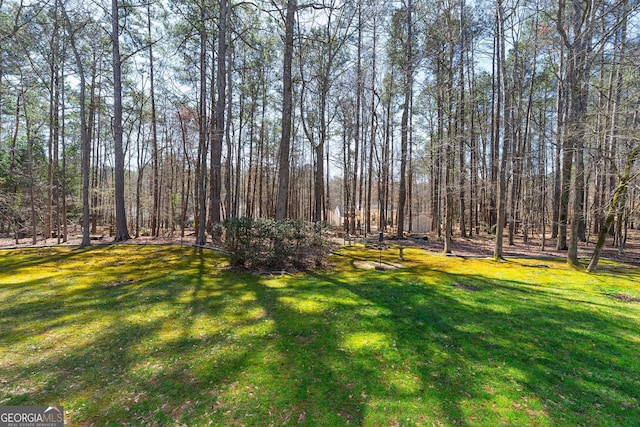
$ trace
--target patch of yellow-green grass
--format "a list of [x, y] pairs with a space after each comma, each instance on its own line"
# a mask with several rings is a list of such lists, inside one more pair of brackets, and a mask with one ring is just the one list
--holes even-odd
[[415, 249], [405, 249], [403, 262], [395, 248], [382, 253], [383, 271], [375, 270], [380, 252], [347, 246], [331, 258], [332, 269], [273, 278], [240, 273], [227, 269], [225, 257], [212, 251], [182, 247], [121, 245], [84, 248], [52, 248], [0, 251], [0, 405], [63, 405], [70, 424], [122, 425], [541, 425], [640, 425], [640, 367], [637, 356], [640, 334], [640, 284], [640, 269], [608, 261], [596, 275], [574, 270], [558, 259], [511, 259], [503, 262], [430, 255]]

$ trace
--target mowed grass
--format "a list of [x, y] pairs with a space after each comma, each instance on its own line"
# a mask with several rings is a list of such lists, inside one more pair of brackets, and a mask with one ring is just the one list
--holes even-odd
[[344, 248], [331, 258], [333, 267], [325, 271], [281, 276], [242, 274], [226, 269], [226, 258], [216, 252], [183, 247], [122, 245], [85, 248], [49, 248], [0, 251], [0, 405], [64, 405], [68, 425], [372, 425], [519, 425], [589, 425], [640, 426], [640, 304], [617, 300], [613, 295], [640, 297], [640, 269], [606, 261], [597, 276], [570, 269], [562, 260], [515, 259], [504, 262], [428, 255], [418, 250], [405, 249], [405, 261], [399, 261], [397, 249], [382, 254], [387, 271], [376, 271], [378, 252], [358, 247]]

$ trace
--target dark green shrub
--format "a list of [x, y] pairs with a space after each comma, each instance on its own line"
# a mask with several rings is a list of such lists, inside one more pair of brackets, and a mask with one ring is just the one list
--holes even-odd
[[292, 268], [302, 270], [322, 265], [330, 252], [331, 248], [323, 226], [300, 220], [293, 220], [277, 221], [270, 219], [256, 219], [245, 217], [241, 218], [232, 218], [219, 225], [224, 247], [231, 255], [234, 266], [256, 270], [261, 269], [288, 269]]

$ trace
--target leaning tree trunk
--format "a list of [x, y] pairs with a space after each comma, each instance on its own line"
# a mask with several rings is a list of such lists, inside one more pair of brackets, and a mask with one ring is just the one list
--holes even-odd
[[607, 213], [604, 224], [600, 229], [596, 246], [589, 265], [587, 269], [590, 272], [595, 272], [606, 241], [606, 237], [615, 217], [616, 214], [621, 207], [621, 201], [625, 200], [629, 183], [634, 177], [631, 172], [636, 159], [640, 153], [640, 144], [637, 144], [628, 156], [624, 171], [621, 176], [609, 207]]

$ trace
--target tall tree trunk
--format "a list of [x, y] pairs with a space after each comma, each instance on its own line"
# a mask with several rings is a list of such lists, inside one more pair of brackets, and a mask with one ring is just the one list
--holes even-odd
[[[560, 207], [561, 185], [561, 144], [558, 140], [556, 143], [556, 149], [554, 159], [554, 172], [553, 187], [552, 210], [552, 217], [551, 238], [559, 238], [559, 222], [560, 224], [559, 215]], [[563, 245], [557, 245], [558, 248]]]
[[448, 254], [452, 252], [453, 227], [454, 207], [454, 172], [455, 156], [454, 152], [455, 136], [456, 133], [454, 119], [454, 101], [455, 97], [454, 82], [454, 49], [453, 42], [454, 38], [451, 13], [449, 10], [447, 17], [447, 26], [449, 29], [449, 39], [447, 63], [447, 93], [446, 95], [448, 104], [447, 125], [447, 138], [445, 152], [445, 232], [443, 253]]
[[[479, 234], [479, 200], [481, 200], [479, 196], [478, 177], [479, 170], [478, 138], [476, 126], [476, 109], [472, 104], [470, 115], [470, 141], [471, 145], [470, 149], [471, 153], [470, 160], [470, 213], [469, 217], [470, 221], [470, 236]], [[475, 79], [473, 63], [473, 48], [471, 48], [471, 60], [467, 60], [468, 65], [469, 87], [470, 96], [474, 96], [475, 92]]]
[[125, 204], [124, 156], [123, 145], [123, 120], [121, 66], [120, 48], [119, 39], [119, 21], [118, 0], [112, 0], [111, 4], [112, 44], [112, 57], [114, 89], [114, 116], [113, 120], [114, 138], [114, 171], [115, 185], [114, 198], [115, 196], [116, 230], [115, 241], [124, 241], [130, 239], [127, 223]]
[[[492, 98], [491, 103], [492, 119], [491, 140], [490, 179], [490, 183], [488, 194], [489, 201], [488, 205], [488, 226], [490, 231], [494, 233], [494, 227], [497, 223], [497, 203], [499, 183], [500, 149], [499, 150], [501, 125], [502, 103], [502, 85], [500, 53], [501, 39], [502, 35], [498, 34], [494, 37], [493, 50], [492, 73]], [[497, 23], [499, 29], [501, 24]], [[498, 14], [495, 19], [498, 20]]]
[[157, 119], [155, 95], [155, 74], [153, 50], [153, 44], [151, 29], [151, 1], [147, 5], [147, 31], [149, 47], [150, 90], [151, 112], [152, 136], [152, 170], [153, 180], [152, 184], [153, 188], [153, 208], [151, 214], [151, 236], [158, 237], [160, 233], [160, 197], [159, 174], [159, 157], [157, 127]]
[[343, 126], [342, 132], [343, 164], [343, 189], [342, 193], [343, 197], [343, 219], [344, 224], [343, 225], [345, 233], [350, 234], [351, 232], [350, 227], [351, 221], [350, 206], [349, 208], [351, 191], [350, 190], [351, 162], [350, 136], [349, 135], [348, 126]]
[[567, 130], [565, 130], [563, 124], [562, 152], [561, 159], [562, 157], [560, 195], [558, 210], [558, 223], [557, 250], [568, 250], [567, 241], [568, 211], [569, 200], [571, 185], [571, 179], [573, 160], [573, 155], [574, 151], [571, 145], [571, 139], [566, 136]]
[[[68, 241], [68, 228], [67, 205], [66, 197], [67, 195], [67, 184], [66, 180], [67, 174], [66, 138], [65, 137], [66, 133], [65, 126], [66, 109], [65, 104], [65, 88], [64, 59], [60, 78], [61, 80], [61, 109], [60, 113], [62, 118], [61, 123], [61, 132], [62, 164], [61, 175], [63, 178], [61, 184], [61, 211], [62, 233], [62, 242], [65, 243]], [[60, 233], [58, 233], [58, 245], [60, 242]]]
[[326, 219], [323, 214], [325, 205], [324, 178], [325, 174], [324, 165], [324, 160], [325, 144], [327, 136], [326, 113], [326, 104], [328, 92], [328, 82], [323, 85], [320, 101], [320, 131], [319, 142], [315, 147], [316, 167], [313, 184], [314, 198], [314, 205], [313, 218], [314, 222], [319, 223]]
[[404, 230], [406, 199], [407, 194], [406, 183], [407, 153], [408, 148], [409, 120], [411, 94], [413, 86], [413, 60], [412, 44], [413, 34], [412, 11], [412, 0], [408, 0], [407, 5], [407, 41], [404, 83], [404, 100], [401, 124], [401, 147], [400, 170], [399, 195], [398, 200], [398, 210], [397, 233], [396, 237], [400, 239], [404, 238]]
[[[8, 176], [11, 183], [11, 193], [17, 200], [17, 191], [18, 191], [14, 173], [16, 165], [16, 152], [20, 121], [21, 102], [23, 104], [24, 94], [22, 88], [17, 95], [16, 99], [15, 116], [15, 123], [11, 143], [9, 168], [9, 172]], [[17, 246], [19, 242], [19, 236], [18, 231], [19, 223], [18, 213], [16, 212], [13, 219], [15, 241]]]
[[255, 118], [257, 106], [257, 97], [253, 96], [251, 98], [249, 110], [249, 147], [248, 166], [246, 175], [245, 198], [245, 212], [244, 216], [254, 218], [254, 192], [255, 187], [253, 184], [255, 177], [255, 171], [253, 167], [254, 163], [254, 148], [255, 126]]
[[459, 85], [460, 89], [458, 113], [458, 134], [460, 171], [459, 178], [459, 204], [460, 208], [459, 217], [459, 222], [461, 237], [467, 238], [465, 213], [466, 209], [466, 198], [465, 194], [466, 178], [466, 154], [465, 150], [466, 140], [465, 93], [465, 77], [464, 73], [465, 63], [466, 40], [465, 35], [465, 0], [460, 0], [460, 6], [459, 17], [460, 21], [459, 34]]
[[541, 243], [541, 251], [544, 252], [546, 244], [546, 223], [547, 201], [547, 172], [546, 174], [547, 160], [546, 136], [547, 128], [547, 117], [543, 110], [541, 110], [539, 122], [543, 131], [543, 132], [540, 138], [540, 155], [538, 158], [538, 173], [541, 178], [541, 211], [540, 215]]
[[81, 158], [82, 192], [83, 218], [83, 234], [81, 246], [88, 246], [91, 244], [90, 239], [90, 202], [89, 197], [91, 144], [87, 125], [86, 106], [86, 97], [85, 92], [86, 86], [83, 62], [76, 44], [75, 33], [68, 15], [61, 0], [57, 0], [59, 3], [66, 23], [67, 31], [71, 47], [74, 55], [80, 81], [80, 95], [79, 99], [80, 109]]
[[53, 200], [57, 195], [55, 175], [58, 173], [57, 168], [57, 140], [59, 133], [59, 87], [58, 42], [58, 2], [54, 4], [53, 19], [53, 32], [51, 40], [49, 44], [50, 54], [50, 74], [49, 85], [50, 89], [49, 106], [49, 126], [48, 149], [48, 169], [47, 202], [46, 213], [44, 217], [44, 228], [43, 233], [45, 239], [51, 238], [52, 234], [53, 214]]
[[[538, 44], [537, 37], [535, 37], [534, 59], [532, 64], [528, 98], [525, 117], [522, 157], [521, 163], [527, 161], [524, 165], [519, 167], [524, 168], [524, 172], [519, 174], [520, 185], [521, 189], [525, 186], [523, 176], [527, 177], [531, 175], [533, 170], [533, 165], [531, 149], [532, 141], [533, 102], [534, 98], [535, 83], [537, 74], [537, 46]], [[533, 199], [533, 187], [535, 184], [535, 179], [531, 179], [529, 184], [525, 190], [520, 190], [525, 192], [525, 196], [521, 200], [522, 211], [524, 212], [523, 223], [523, 243], [529, 244], [529, 218], [534, 206], [529, 206], [529, 201]], [[542, 208], [544, 213], [544, 204]], [[536, 27], [537, 25], [537, 17], [536, 19]], [[544, 156], [543, 152], [540, 156]]]
[[258, 161], [256, 179], [257, 181], [253, 189], [257, 188], [258, 206], [258, 216], [263, 218], [264, 208], [263, 200], [264, 174], [264, 157], [266, 133], [265, 126], [266, 128], [266, 115], [267, 93], [266, 84], [263, 79], [262, 98], [261, 119], [259, 140], [258, 149]]
[[[380, 231], [386, 231], [389, 220], [388, 212], [389, 194], [390, 164], [391, 130], [391, 110], [392, 98], [390, 94], [387, 98], [385, 108], [385, 123], [384, 140], [382, 158], [381, 191], [379, 191], [380, 207]], [[389, 94], [392, 89], [388, 88]]]
[[184, 238], [187, 219], [187, 214], [189, 203], [189, 198], [191, 193], [192, 163], [189, 155], [188, 144], [187, 146], [188, 139], [187, 124], [179, 111], [177, 115], [179, 122], [183, 151], [183, 168], [187, 172], [182, 174], [181, 191], [181, 226], [180, 224], [181, 229], [180, 236]]
[[[236, 218], [240, 216], [240, 206], [241, 182], [243, 175], [242, 156], [243, 148], [243, 138], [245, 114], [245, 98], [243, 92], [240, 94], [238, 118], [239, 122], [238, 129], [238, 136], [236, 148], [236, 158], [235, 177], [231, 217]], [[228, 73], [228, 88], [227, 119], [227, 123], [226, 127], [227, 131], [227, 140], [231, 141], [232, 102], [233, 97], [232, 90], [232, 73]], [[229, 63], [231, 63], [231, 58], [229, 58]], [[229, 56], [231, 56], [231, 52], [229, 52]]]
[[432, 196], [433, 225], [438, 239], [442, 238], [442, 157], [444, 149], [444, 85], [442, 77], [442, 61], [438, 58], [436, 71], [437, 89], [436, 101], [437, 109], [437, 122], [436, 129], [435, 148], [432, 144], [432, 151], [435, 151], [433, 155], [435, 159], [434, 170], [432, 174], [434, 183], [433, 188], [434, 188]]
[[370, 134], [369, 149], [368, 172], [366, 218], [366, 232], [371, 234], [372, 230], [371, 218], [372, 214], [372, 198], [373, 176], [373, 156], [375, 147], [376, 135], [376, 67], [377, 21], [374, 14], [373, 21], [372, 48], [372, 58], [371, 87]]
[[[591, 11], [590, 7], [585, 8], [582, 0], [573, 0], [573, 7], [572, 26], [577, 36], [569, 46], [569, 65], [568, 73], [569, 107], [567, 129], [567, 147], [573, 148], [575, 155], [575, 171], [573, 208], [570, 239], [568, 247], [567, 261], [573, 265], [578, 265], [578, 243], [581, 233], [584, 234], [584, 190], [585, 186], [584, 167], [584, 140], [586, 133], [587, 108], [589, 89], [588, 85], [589, 65], [588, 57], [591, 50], [591, 21], [590, 17]], [[565, 41], [569, 40], [565, 36]]]
[[[507, 231], [508, 239], [508, 245], [512, 247], [515, 243], [514, 239], [516, 230], [516, 225], [519, 219], [518, 208], [521, 201], [522, 173], [522, 162], [524, 140], [526, 137], [521, 123], [523, 119], [522, 110], [522, 95], [524, 91], [522, 86], [522, 82], [524, 78], [524, 72], [519, 73], [514, 69], [514, 85], [513, 92], [515, 93], [514, 97], [513, 116], [513, 122], [514, 137], [512, 141], [513, 146], [512, 167], [512, 183], [510, 191], [508, 214], [505, 216], [509, 218]], [[520, 63], [518, 48], [513, 48], [515, 64]]]
[[562, 192], [562, 166], [561, 162], [562, 148], [566, 110], [564, 79], [565, 72], [565, 57], [564, 48], [561, 47], [559, 58], [559, 76], [557, 86], [557, 93], [556, 97], [557, 101], [556, 116], [556, 147], [554, 171], [555, 169], [552, 205], [552, 225], [551, 238], [556, 238], [564, 240], [564, 242], [557, 241], [557, 248], [563, 248], [566, 244], [566, 228], [562, 239], [560, 236], [560, 215], [561, 205], [560, 201]]
[[[625, 19], [620, 32], [616, 35], [613, 61], [610, 78], [608, 94], [608, 105], [609, 127], [605, 132], [607, 144], [606, 151], [609, 160], [607, 162], [605, 172], [609, 174], [609, 179], [603, 178], [602, 193], [604, 199], [604, 195], [614, 191], [615, 187], [615, 163], [620, 140], [618, 136], [620, 115], [619, 111], [622, 98], [623, 81], [624, 75], [619, 63], [622, 57], [622, 50], [626, 44], [626, 28], [627, 24]], [[610, 224], [609, 234], [614, 235], [614, 228]]]
[[208, 150], [207, 143], [207, 94], [206, 90], [207, 82], [206, 73], [207, 69], [206, 52], [207, 47], [205, 21], [205, 11], [206, 5], [204, 0], [201, 0], [200, 7], [200, 35], [200, 56], [199, 60], [200, 70], [200, 81], [198, 121], [198, 130], [199, 134], [198, 153], [196, 171], [196, 195], [195, 199], [196, 215], [196, 244], [203, 245], [206, 243], [206, 196], [207, 154]]
[[363, 77], [362, 66], [362, 9], [361, 0], [358, 3], [358, 24], [356, 70], [356, 97], [354, 134], [354, 145], [353, 168], [352, 172], [353, 176], [351, 184], [350, 217], [350, 232], [356, 235], [357, 226], [356, 222], [357, 212], [360, 207], [357, 203], [358, 178], [360, 154], [360, 148], [362, 144], [361, 137], [361, 126], [362, 82]]
[[495, 247], [493, 256], [495, 260], [500, 260], [503, 256], [503, 238], [506, 215], [507, 173], [508, 161], [512, 143], [512, 125], [511, 96], [508, 90], [507, 83], [505, 37], [505, 14], [503, 0], [498, 0], [497, 5], [497, 16], [499, 52], [498, 79], [503, 97], [503, 116], [504, 128], [502, 152], [500, 159], [500, 166], [498, 188], [496, 234]]
[[29, 112], [28, 104], [25, 100], [23, 111], [25, 122], [27, 145], [28, 174], [29, 188], [31, 230], [32, 244], [37, 245], [37, 216], [36, 212], [35, 189], [34, 170], [33, 141], [31, 125], [31, 118]]
[[326, 178], [326, 182], [325, 201], [323, 206], [324, 216], [326, 222], [329, 218], [328, 214], [331, 207], [331, 203], [330, 180], [330, 173], [329, 169], [330, 163], [330, 153], [329, 146], [327, 143], [325, 153], [324, 152], [325, 157], [326, 173], [325, 172]]
[[289, 197], [290, 161], [291, 132], [292, 122], [292, 106], [293, 102], [292, 95], [292, 64], [294, 41], [293, 35], [295, 23], [295, 15], [297, 8], [297, 0], [287, 0], [286, 16], [285, 23], [285, 35], [283, 67], [283, 95], [282, 106], [281, 135], [278, 164], [279, 164], [278, 175], [278, 187], [276, 205], [275, 219], [280, 221], [288, 218], [287, 213]]
[[[91, 77], [89, 103], [87, 114], [87, 135], [90, 150], [88, 164], [92, 164], [91, 159], [93, 158], [95, 166], [87, 171], [90, 184], [87, 188], [88, 195], [91, 188], [97, 189], [99, 180], [98, 165], [98, 161], [99, 143], [94, 144], [96, 150], [91, 150], [91, 143], [94, 139], [95, 128], [98, 127], [96, 108], [97, 86], [97, 67], [98, 67], [95, 50], [93, 53], [93, 60], [91, 64]], [[91, 199], [86, 202], [90, 210], [90, 216], [91, 226], [90, 233], [97, 234], [98, 208], [98, 191], [94, 191]], [[89, 224], [83, 223], [84, 227], [89, 228]]]
[[[228, 18], [228, 4], [227, 0], [219, 0], [218, 40], [217, 63], [216, 81], [217, 89], [217, 96], [215, 106], [215, 112], [214, 129], [211, 148], [211, 210], [210, 214], [211, 226], [221, 221], [221, 197], [222, 183], [221, 162], [223, 142], [225, 134], [225, 113], [227, 97], [226, 94], [227, 73], [226, 69], [227, 53], [227, 37], [226, 37]], [[231, 156], [231, 152], [226, 155]]]

